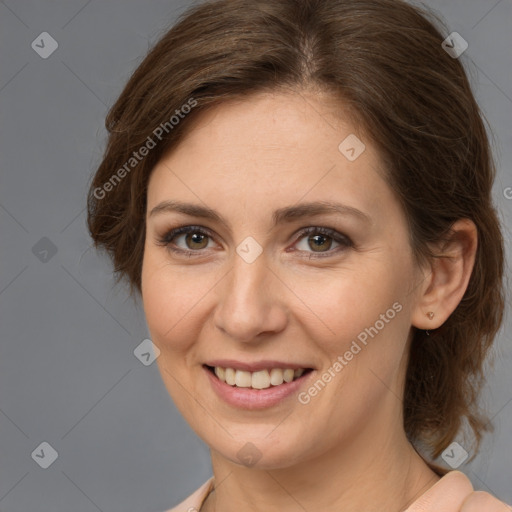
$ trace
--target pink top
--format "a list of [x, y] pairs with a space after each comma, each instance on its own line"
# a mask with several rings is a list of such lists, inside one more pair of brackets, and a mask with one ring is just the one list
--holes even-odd
[[[441, 504], [452, 508], [457, 511], [465, 498], [474, 490], [470, 481], [464, 474], [459, 471], [450, 471], [437, 482], [429, 489], [415, 500], [404, 512], [436, 512]], [[214, 489], [214, 476], [209, 479], [191, 495], [179, 504], [166, 512], [199, 512], [201, 507], [209, 493]]]

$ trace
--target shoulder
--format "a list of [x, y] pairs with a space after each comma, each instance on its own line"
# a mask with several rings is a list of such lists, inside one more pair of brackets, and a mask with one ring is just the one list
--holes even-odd
[[449, 471], [429, 489], [410, 505], [406, 512], [428, 512], [435, 510], [450, 510], [458, 511], [467, 496], [473, 492], [473, 486], [467, 476], [459, 471]]
[[461, 506], [464, 501], [474, 490], [471, 482], [466, 475], [459, 471], [450, 471], [445, 475], [410, 505], [405, 512], [427, 512], [440, 510], [453, 511], [459, 511]]
[[512, 511], [511, 507], [500, 501], [488, 493], [480, 491], [475, 491], [469, 478], [460, 471], [450, 471], [417, 499], [407, 508], [405, 512], [469, 512], [474, 510], [489, 512], [503, 512]]
[[171, 509], [164, 512], [198, 512], [206, 498], [210, 492], [213, 488], [213, 482], [214, 478], [213, 476], [196, 490], [196, 491], [183, 501]]

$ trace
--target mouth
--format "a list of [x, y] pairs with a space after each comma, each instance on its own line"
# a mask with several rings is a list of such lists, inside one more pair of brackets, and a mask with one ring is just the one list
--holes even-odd
[[278, 368], [264, 369], [252, 372], [227, 367], [213, 366], [204, 364], [203, 367], [207, 370], [218, 380], [229, 386], [236, 388], [247, 388], [255, 390], [264, 390], [270, 388], [275, 388], [304, 378], [313, 371], [313, 368], [299, 368], [295, 369], [287, 368], [282, 369]]

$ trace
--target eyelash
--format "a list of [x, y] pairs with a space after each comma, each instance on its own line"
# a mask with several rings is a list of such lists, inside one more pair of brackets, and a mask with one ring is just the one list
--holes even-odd
[[[324, 235], [332, 239], [343, 246], [321, 253], [310, 253], [309, 259], [323, 258], [332, 256], [346, 249], [354, 247], [354, 244], [350, 238], [340, 233], [333, 229], [319, 226], [312, 226], [299, 231], [295, 244], [300, 241], [303, 237], [312, 233]], [[188, 225], [190, 226], [183, 226], [172, 229], [156, 240], [157, 245], [162, 246], [171, 252], [192, 257], [198, 256], [204, 249], [200, 249], [195, 251], [173, 247], [171, 242], [177, 235], [192, 233], [198, 233], [209, 237], [213, 239], [212, 233], [208, 230], [199, 226]]]

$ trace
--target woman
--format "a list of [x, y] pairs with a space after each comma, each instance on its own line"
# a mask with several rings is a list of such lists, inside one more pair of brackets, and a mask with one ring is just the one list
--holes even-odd
[[443, 38], [425, 13], [398, 0], [216, 0], [195, 6], [157, 43], [131, 78], [107, 117], [108, 147], [90, 187], [88, 225], [96, 245], [110, 252], [118, 278], [125, 277], [142, 301], [161, 376], [173, 400], [192, 428], [210, 447], [213, 477], [172, 511], [254, 511], [283, 510], [498, 511], [511, 509], [490, 494], [476, 492], [463, 472], [445, 470], [432, 463], [454, 441], [464, 419], [471, 428], [475, 446], [457, 444], [460, 453], [477, 452], [481, 436], [489, 427], [477, 404], [483, 364], [503, 315], [503, 241], [490, 194], [495, 171], [483, 122], [461, 63], [442, 47]]

